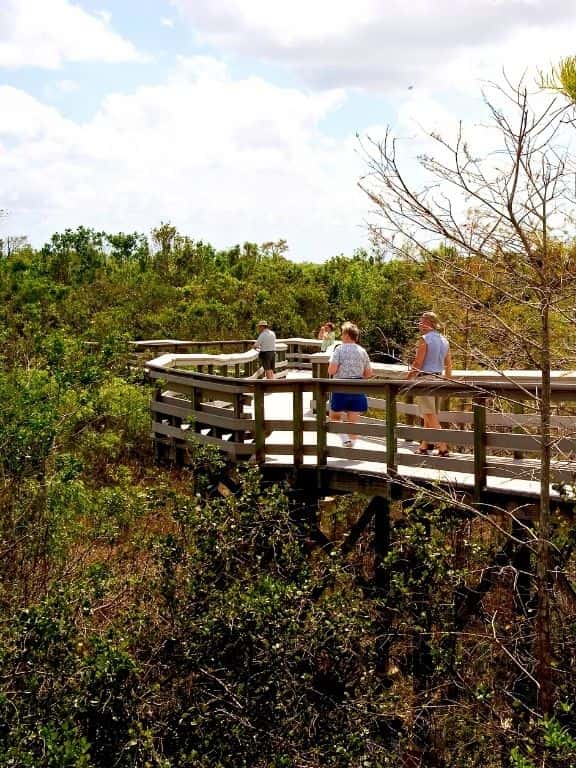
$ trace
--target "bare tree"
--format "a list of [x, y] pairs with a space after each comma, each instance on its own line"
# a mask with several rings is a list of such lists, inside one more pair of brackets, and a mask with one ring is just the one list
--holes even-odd
[[[436, 152], [419, 156], [417, 172], [400, 157], [402, 145], [389, 128], [382, 141], [365, 140], [362, 144], [368, 171], [359, 183], [374, 205], [375, 218], [370, 227], [375, 244], [395, 253], [415, 252], [417, 258], [432, 265], [435, 283], [456, 297], [468, 320], [471, 313], [481, 313], [481, 324], [487, 336], [496, 334], [501, 344], [522, 351], [525, 359], [541, 372], [542, 385], [535, 406], [540, 414], [541, 450], [541, 495], [538, 526], [536, 585], [538, 602], [536, 622], [536, 670], [542, 712], [549, 712], [553, 702], [549, 621], [551, 451], [552, 447], [551, 412], [552, 320], [571, 321], [568, 307], [575, 274], [574, 254], [564, 230], [571, 225], [570, 206], [574, 204], [574, 175], [570, 157], [562, 142], [568, 107], [549, 96], [541, 107], [542, 94], [530, 94], [522, 81], [517, 87], [506, 80], [503, 86], [494, 86], [490, 99], [484, 96], [498, 147], [481, 158], [474, 156], [460, 125], [453, 142], [435, 132], [428, 133]], [[476, 347], [465, 349], [466, 359], [474, 359], [483, 367], [498, 365]], [[491, 301], [479, 301], [479, 288], [490, 294]], [[411, 179], [425, 177], [419, 185]]]

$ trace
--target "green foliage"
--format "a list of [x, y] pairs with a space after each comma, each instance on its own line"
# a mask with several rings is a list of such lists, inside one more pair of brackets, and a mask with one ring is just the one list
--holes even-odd
[[[535, 768], [540, 765], [567, 768], [574, 768], [576, 764], [576, 740], [567, 726], [563, 726], [556, 717], [542, 719], [534, 729], [528, 744], [523, 749], [517, 746], [512, 749], [510, 755], [510, 761], [513, 768]], [[572, 708], [568, 707], [568, 711]]]
[[81, 227], [56, 234], [40, 252], [22, 248], [0, 264], [0, 297], [4, 302], [0, 315], [12, 333], [10, 349], [13, 354], [19, 347], [21, 359], [50, 330], [60, 333], [53, 339], [84, 339], [102, 343], [120, 331], [125, 338], [179, 337], [184, 338], [251, 338], [255, 317], [267, 316], [280, 336], [310, 336], [327, 318], [337, 322], [353, 320], [363, 329], [363, 343], [372, 351], [398, 351], [413, 336], [413, 320], [422, 307], [413, 290], [420, 270], [408, 262], [384, 262], [362, 251], [349, 258], [338, 256], [324, 264], [299, 264], [288, 260], [285, 240], [259, 245], [248, 243], [218, 252], [210, 245], [182, 235], [168, 222], [152, 231], [152, 248], [139, 233], [106, 234]]
[[510, 757], [512, 768], [536, 768], [535, 764], [529, 759], [524, 756], [518, 747], [514, 747], [511, 752]]
[[0, 400], [2, 404], [0, 411], [0, 472], [3, 477], [21, 478], [27, 476], [42, 475], [45, 469], [45, 463], [51, 452], [58, 428], [60, 414], [58, 408], [59, 392], [57, 384], [45, 370], [21, 370], [5, 373], [0, 370]]
[[[180, 234], [168, 223], [153, 232], [152, 246], [138, 233], [109, 235], [82, 228], [57, 235], [39, 252], [22, 245], [0, 261], [0, 641], [0, 765], [93, 768], [206, 768], [397, 767], [409, 760], [458, 768], [541, 765], [544, 758], [552, 768], [574, 761], [574, 727], [570, 710], [559, 708], [555, 720], [533, 723], [523, 715], [534, 704], [519, 672], [494, 642], [490, 618], [506, 606], [481, 605], [462, 634], [457, 613], [500, 543], [467, 533], [469, 522], [417, 499], [391, 533], [392, 549], [381, 564], [388, 591], [375, 587], [370, 530], [346, 559], [337, 545], [316, 551], [291, 501], [290, 489], [263, 483], [254, 466], [236, 469], [233, 494], [220, 497], [217, 484], [230, 469], [216, 450], [196, 447], [186, 471], [154, 466], [149, 437], [149, 389], [140, 372], [131, 370], [126, 340], [139, 337], [251, 338], [255, 316], [268, 316], [279, 335], [310, 335], [324, 320], [359, 322], [370, 353], [399, 352], [413, 338], [413, 319], [430, 301], [422, 266], [360, 252], [319, 265], [289, 262], [285, 243], [245, 244], [221, 251]], [[529, 668], [531, 661], [520, 640], [528, 634], [527, 618], [507, 615], [502, 635]], [[573, 623], [554, 627], [555, 646], [573, 656], [576, 633]], [[339, 503], [336, 522], [350, 526], [365, 503], [354, 499]], [[557, 524], [555, 544], [568, 562], [575, 541], [568, 524]], [[566, 674], [558, 691], [564, 700], [574, 700], [574, 681]]]
[[540, 78], [540, 87], [544, 89], [555, 91], [560, 93], [567, 97], [572, 103], [576, 103], [576, 57], [572, 56], [568, 56], [560, 60], [559, 64], [553, 67], [549, 74], [541, 73]]

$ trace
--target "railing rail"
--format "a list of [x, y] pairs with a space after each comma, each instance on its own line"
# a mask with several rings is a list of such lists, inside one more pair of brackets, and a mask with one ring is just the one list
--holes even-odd
[[[237, 339], [206, 341], [196, 341], [169, 339], [143, 340], [130, 342], [134, 362], [140, 364], [147, 364], [153, 354], [156, 360], [162, 358], [171, 367], [178, 364], [179, 360], [186, 365], [186, 356], [190, 356], [187, 361], [192, 361], [192, 356], [204, 356], [208, 358], [205, 365], [210, 365], [210, 358], [226, 356], [230, 365], [241, 364], [245, 353], [253, 353], [254, 339]], [[312, 356], [320, 351], [322, 342], [318, 339], [294, 338], [278, 339], [279, 362], [286, 361], [285, 367], [312, 370]], [[212, 360], [213, 365], [217, 364]]]
[[[217, 446], [235, 460], [252, 459], [263, 465], [272, 455], [298, 467], [312, 461], [319, 469], [327, 466], [332, 458], [374, 463], [386, 475], [401, 475], [416, 468], [431, 469], [473, 478], [474, 492], [480, 497], [493, 477], [538, 481], [541, 443], [538, 427], [539, 383], [524, 381], [521, 386], [510, 380], [495, 380], [469, 372], [466, 382], [389, 379], [378, 379], [344, 382], [326, 378], [254, 379], [219, 375], [159, 365], [157, 359], [148, 365], [149, 377], [159, 384], [152, 404], [153, 420], [152, 432], [159, 450], [177, 455], [185, 450], [192, 436], [199, 442]], [[559, 376], [552, 381], [552, 398], [559, 412], [554, 415], [553, 481], [571, 483], [576, 475], [576, 417], [570, 414], [576, 403], [576, 385]], [[328, 436], [349, 431], [350, 424], [328, 422], [325, 407], [317, 407], [314, 414], [306, 410], [308, 402], [324, 403], [334, 390], [349, 392], [364, 391], [369, 395], [370, 412], [353, 430], [362, 438], [363, 447], [351, 449], [332, 444]], [[448, 403], [458, 401], [458, 410], [444, 409], [439, 415], [447, 429], [427, 429], [410, 423], [416, 407], [409, 402], [418, 394], [434, 394]], [[432, 442], [446, 441], [453, 447], [451, 457], [422, 456], [404, 449], [422, 439]], [[280, 417], [270, 414], [266, 406], [267, 397], [289, 393]], [[524, 403], [523, 413], [518, 413], [518, 403]]]

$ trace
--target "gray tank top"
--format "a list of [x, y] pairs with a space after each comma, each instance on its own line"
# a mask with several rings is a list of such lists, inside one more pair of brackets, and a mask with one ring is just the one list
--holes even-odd
[[427, 333], [422, 337], [426, 343], [427, 349], [425, 358], [421, 368], [422, 372], [441, 374], [444, 369], [444, 362], [449, 349], [449, 343], [445, 336], [434, 330]]

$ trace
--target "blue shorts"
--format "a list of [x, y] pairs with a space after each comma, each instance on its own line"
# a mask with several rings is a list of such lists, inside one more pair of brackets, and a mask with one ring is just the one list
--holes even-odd
[[367, 398], [365, 394], [344, 393], [332, 392], [330, 400], [330, 409], [334, 412], [346, 412], [363, 413], [367, 411], [368, 407]]

